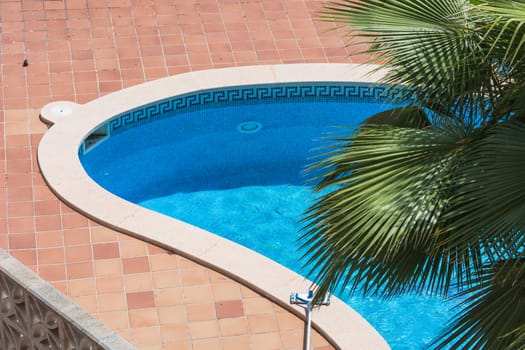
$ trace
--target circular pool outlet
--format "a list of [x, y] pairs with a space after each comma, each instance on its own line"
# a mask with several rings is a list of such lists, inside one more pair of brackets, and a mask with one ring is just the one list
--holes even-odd
[[48, 125], [52, 125], [59, 121], [63, 119], [71, 116], [79, 105], [77, 103], [69, 101], [56, 101], [48, 104], [43, 107], [40, 113], [40, 117], [42, 121]]
[[252, 121], [246, 121], [241, 123], [237, 125], [237, 130], [242, 133], [253, 133], [257, 132], [262, 129], [262, 125], [260, 122]]

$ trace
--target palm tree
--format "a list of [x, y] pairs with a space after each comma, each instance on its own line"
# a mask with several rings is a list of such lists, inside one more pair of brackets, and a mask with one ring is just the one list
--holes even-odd
[[345, 29], [349, 38], [357, 38], [368, 47], [362, 52], [389, 69], [383, 82], [397, 88], [391, 90], [392, 98], [407, 106], [371, 118], [358, 129], [331, 135], [335, 143], [311, 169], [321, 172], [313, 188], [322, 193], [305, 214], [305, 230], [302, 238], [305, 265], [311, 267], [311, 277], [317, 283], [317, 296], [344, 288], [387, 297], [405, 292], [430, 293], [445, 297], [461, 296], [460, 310], [441, 335], [429, 347], [440, 349], [451, 346], [455, 349], [525, 349], [525, 0], [337, 0], [326, 4], [321, 17]]

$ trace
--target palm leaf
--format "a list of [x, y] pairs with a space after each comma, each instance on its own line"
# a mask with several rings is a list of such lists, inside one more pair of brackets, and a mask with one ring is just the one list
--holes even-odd
[[483, 44], [490, 48], [488, 53], [490, 60], [496, 59], [501, 61], [502, 67], [510, 68], [522, 63], [525, 58], [525, 2], [521, 1], [495, 0], [489, 1], [481, 1], [475, 6], [479, 12], [472, 19], [477, 23], [476, 27], [480, 28], [483, 36]]
[[445, 223], [442, 229], [442, 243], [459, 250], [468, 249], [473, 243], [482, 245], [487, 258], [494, 260], [514, 258], [520, 255], [525, 245], [525, 179], [523, 175], [525, 171], [525, 142], [525, 124], [515, 121], [509, 121], [492, 127], [465, 152], [462, 165], [456, 171], [457, 180], [451, 189], [453, 193], [450, 198], [449, 207], [442, 217]]
[[400, 107], [378, 113], [364, 120], [362, 124], [389, 125], [402, 128], [415, 128], [420, 129], [431, 125], [429, 118], [423, 109], [419, 107], [407, 106], [409, 107]]
[[525, 289], [525, 259], [502, 261], [495, 264], [486, 265], [482, 272], [477, 278], [474, 286], [460, 294], [467, 297], [463, 303], [463, 308], [445, 330], [440, 338], [429, 347], [437, 349], [449, 348], [449, 344], [454, 343], [453, 349], [493, 349], [520, 350], [525, 347], [525, 328], [524, 324], [525, 304], [523, 297]]
[[[480, 253], [474, 245], [469, 252], [459, 252], [438, 243], [440, 218], [448, 204], [447, 189], [457, 162], [461, 157], [464, 148], [460, 141], [463, 129], [429, 128], [421, 129], [399, 128], [382, 125], [367, 125], [353, 136], [339, 135], [335, 138], [339, 146], [332, 149], [324, 160], [317, 163], [311, 170], [320, 171], [324, 174], [319, 180], [317, 191], [328, 191], [308, 210], [305, 220], [304, 247], [307, 259], [306, 264], [312, 266], [311, 274], [319, 286], [320, 295], [336, 287], [349, 285], [352, 291], [361, 286], [366, 292], [383, 294], [387, 296], [411, 290], [416, 291], [430, 290], [437, 293], [447, 294], [452, 283], [455, 279], [464, 277], [463, 271], [471, 269], [471, 265], [480, 266]], [[460, 259], [456, 259], [459, 253], [465, 254]]]
[[[318, 285], [318, 295], [348, 286], [351, 292], [362, 287], [365, 292], [385, 296], [411, 291], [447, 295], [458, 288], [466, 299], [461, 311], [442, 338], [432, 345], [439, 350], [451, 344], [452, 348], [525, 349], [525, 233], [525, 103], [525, 0], [342, 0], [329, 2], [321, 15], [321, 19], [336, 23], [347, 30], [348, 39], [366, 47], [361, 53], [372, 55], [370, 62], [378, 62], [389, 68], [384, 82], [393, 84], [394, 96], [410, 106], [380, 114], [368, 119], [358, 132], [334, 135], [334, 145], [311, 169], [321, 173], [314, 188], [322, 193], [306, 213], [303, 246], [306, 262], [312, 266], [311, 276]], [[430, 118], [420, 119], [422, 109], [433, 111]]]
[[486, 59], [487, 54], [480, 45], [483, 38], [473, 27], [468, 15], [475, 8], [465, 1], [451, 0], [434, 1], [431, 5], [427, 1], [411, 0], [371, 0], [367, 1], [350, 1], [330, 2], [322, 13], [321, 19], [343, 24], [349, 38], [357, 38], [360, 45], [364, 43], [366, 48], [361, 53], [375, 56], [370, 62], [380, 62], [392, 68], [385, 78], [385, 82], [405, 85], [403, 98], [410, 99], [419, 104], [438, 100], [463, 114], [468, 111], [485, 116], [486, 99], [497, 95], [500, 86], [493, 64]]

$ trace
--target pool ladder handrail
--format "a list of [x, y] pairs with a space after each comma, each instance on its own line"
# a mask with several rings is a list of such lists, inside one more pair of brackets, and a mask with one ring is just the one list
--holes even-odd
[[304, 345], [303, 350], [310, 350], [311, 326], [311, 320], [312, 310], [315, 306], [330, 305], [330, 294], [327, 293], [322, 300], [313, 303], [314, 294], [313, 290], [310, 290], [306, 293], [292, 292], [290, 296], [290, 304], [303, 306], [305, 310], [306, 314], [306, 318], [307, 324], [306, 324]]

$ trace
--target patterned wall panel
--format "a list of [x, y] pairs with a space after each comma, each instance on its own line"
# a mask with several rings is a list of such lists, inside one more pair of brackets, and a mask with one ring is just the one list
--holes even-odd
[[0, 350], [134, 350], [135, 348], [100, 322], [83, 310], [22, 264], [8, 254], [0, 248]]
[[5, 350], [32, 349], [63, 349], [96, 350], [102, 349], [92, 340], [87, 337], [79, 330], [68, 323], [54, 311], [35, 298], [29, 293], [5, 275], [0, 275], [0, 284], [1, 297], [0, 304], [0, 348]]

